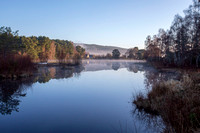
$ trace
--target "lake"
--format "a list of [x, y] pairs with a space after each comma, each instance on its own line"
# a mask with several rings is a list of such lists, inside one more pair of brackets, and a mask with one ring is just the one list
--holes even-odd
[[107, 60], [84, 60], [82, 66], [76, 67], [68, 67], [64, 68], [60, 67], [39, 67], [38, 71], [31, 77], [19, 81], [3, 80], [0, 81], [0, 131], [3, 133], [40, 133], [44, 132], [53, 133], [53, 132], [60, 133], [113, 133], [156, 132], [161, 131], [164, 126], [161, 119], [157, 116], [153, 117], [137, 110], [132, 102], [135, 94], [142, 93], [147, 93], [151, 87], [152, 83], [167, 79], [174, 78], [173, 73], [159, 72], [144, 62], [140, 62], [125, 60], [113, 61]]

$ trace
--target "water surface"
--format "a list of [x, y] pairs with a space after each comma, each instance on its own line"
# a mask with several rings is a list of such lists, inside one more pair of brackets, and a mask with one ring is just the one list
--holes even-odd
[[[102, 60], [98, 61], [93, 60], [83, 61], [83, 65], [78, 67], [60, 68], [62, 67], [40, 67], [33, 77], [18, 81], [0, 80], [0, 131], [4, 133], [37, 133], [43, 132], [70, 133], [114, 133], [123, 132], [127, 133], [142, 132], [157, 132], [161, 130], [160, 117], [158, 117], [149, 122], [148, 116], [137, 111], [132, 103], [133, 99], [133, 95], [139, 92], [146, 93], [151, 86], [152, 82], [156, 82], [161, 79], [166, 78], [165, 74], [156, 71], [145, 63], [140, 63], [132, 61], [106, 61]], [[160, 124], [160, 127], [155, 126], [154, 121]]]

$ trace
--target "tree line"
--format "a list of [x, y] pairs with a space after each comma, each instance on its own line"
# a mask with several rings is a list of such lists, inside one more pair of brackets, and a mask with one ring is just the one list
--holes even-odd
[[194, 66], [199, 67], [200, 63], [200, 4], [199, 0], [193, 0], [193, 4], [189, 6], [189, 8], [185, 10], [184, 11], [184, 16], [177, 15], [176, 14], [171, 26], [168, 30], [160, 29], [159, 30], [158, 34], [153, 36], [154, 37], [149, 36], [146, 38], [145, 45], [146, 52], [145, 53], [145, 58], [150, 61], [162, 62], [164, 65], [185, 66], [189, 67]]
[[79, 46], [75, 47], [73, 43], [73, 42], [66, 40], [61, 40], [57, 39], [55, 40], [48, 38], [50, 37], [40, 36], [38, 37], [34, 36], [28, 37], [24, 36], [20, 36], [18, 35], [18, 31], [12, 31], [10, 27], [1, 27], [0, 30], [0, 56], [5, 58], [10, 55], [28, 55], [33, 60], [44, 61], [57, 59], [60, 61], [77, 58], [79, 58], [83, 57], [85, 53], [85, 49]]
[[90, 57], [87, 58], [98, 59], [129, 59], [140, 60], [144, 60], [145, 58], [145, 51], [144, 49], [140, 49], [137, 47], [133, 47], [135, 48], [129, 48], [126, 52], [125, 54], [121, 54], [119, 50], [117, 49], [115, 49], [111, 52], [113, 53], [108, 53], [105, 55], [93, 55]]

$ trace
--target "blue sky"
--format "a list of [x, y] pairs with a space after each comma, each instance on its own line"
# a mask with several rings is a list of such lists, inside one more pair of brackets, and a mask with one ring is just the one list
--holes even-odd
[[142, 49], [144, 46], [144, 42], [147, 35], [157, 34], [159, 28], [169, 29], [170, 26], [175, 14], [179, 13], [179, 14], [183, 15], [183, 10], [187, 8], [192, 2], [192, 0], [0, 0], [0, 26], [8, 26], [15, 30], [19, 30], [20, 35], [32, 36], [33, 35], [37, 36], [42, 35], [50, 37], [52, 39], [61, 39], [70, 40], [74, 42], [94, 44], [109, 45], [124, 47], [131, 47], [138, 46]]

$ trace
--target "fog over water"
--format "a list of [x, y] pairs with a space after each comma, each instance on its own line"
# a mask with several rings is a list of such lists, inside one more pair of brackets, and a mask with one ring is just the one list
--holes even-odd
[[82, 66], [74, 67], [68, 67], [64, 68], [60, 67], [39, 67], [38, 71], [33, 76], [29, 78], [18, 81], [4, 80], [0, 80], [0, 131], [5, 133], [10, 132], [20, 133], [31, 132], [35, 133], [46, 132], [64, 132], [77, 133], [81, 132], [88, 133], [110, 133], [125, 132], [130, 133], [139, 132], [159, 132], [163, 129], [162, 120], [158, 117], [152, 117], [147, 114], [138, 111], [132, 103], [135, 94], [140, 92], [145, 93], [151, 88], [152, 83], [167, 79], [176, 78], [173, 73], [159, 72], [144, 62], [131, 61], [127, 60], [111, 60], [84, 60]]

